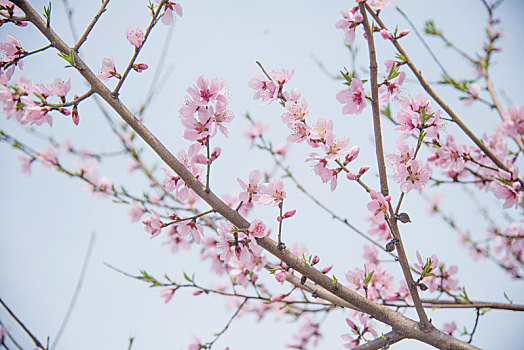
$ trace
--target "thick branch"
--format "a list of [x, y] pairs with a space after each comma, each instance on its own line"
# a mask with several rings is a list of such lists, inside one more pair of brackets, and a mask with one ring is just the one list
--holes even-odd
[[[372, 30], [366, 12], [365, 4], [361, 2], [359, 7], [363, 17], [363, 23], [366, 33], [369, 51], [370, 67], [371, 78], [372, 106], [375, 135], [375, 140], [377, 160], [379, 165], [379, 172], [381, 187], [381, 191], [384, 196], [387, 196], [389, 192], [388, 188], [383, 147], [382, 146], [382, 141], [380, 121], [380, 114], [377, 79], [377, 64]], [[403, 274], [408, 286], [423, 330], [431, 325], [430, 324], [419, 297], [417, 287], [413, 278], [411, 272], [398, 227], [392, 208], [391, 211], [391, 219], [387, 219], [393, 236], [396, 240], [395, 244]]]

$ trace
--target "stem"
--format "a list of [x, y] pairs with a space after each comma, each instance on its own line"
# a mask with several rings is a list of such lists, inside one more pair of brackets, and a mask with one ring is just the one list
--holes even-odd
[[359, 3], [359, 8], [364, 20], [364, 25], [368, 43], [370, 66], [371, 90], [371, 100], [373, 119], [374, 133], [376, 150], [376, 154], [380, 180], [381, 192], [384, 196], [388, 196], [389, 194], [383, 148], [381, 130], [380, 111], [379, 107], [378, 84], [377, 80], [378, 70], [373, 34], [367, 16], [364, 5], [363, 3]]
[[395, 331], [391, 331], [391, 332], [384, 334], [380, 337], [379, 337], [374, 340], [360, 346], [353, 348], [355, 350], [372, 350], [387, 349], [391, 345], [400, 341], [406, 338], [406, 337], [402, 335]]
[[88, 36], [92, 30], [94, 26], [103, 13], [104, 11], [105, 13], [107, 5], [109, 2], [109, 0], [103, 0], [103, 1], [99, 10], [91, 22], [86, 29], [81, 37], [73, 48], [74, 51], [78, 53], [79, 50], [82, 45], [87, 39]]
[[156, 10], [144, 34], [144, 39], [141, 46], [139, 48], [135, 48], [135, 51], [126, 69], [122, 75], [115, 88], [112, 93], [116, 96], [118, 95], [119, 91], [132, 68], [135, 61], [142, 48], [146, 42], [148, 38], [151, 31], [157, 22], [158, 17], [161, 10], [165, 2], [165, 0], [160, 1]]
[[206, 169], [206, 184], [205, 191], [208, 192], [210, 191], [209, 183], [210, 179], [210, 169], [211, 165], [210, 154], [210, 142], [209, 135], [206, 139], [206, 147], [207, 157], [208, 163]]

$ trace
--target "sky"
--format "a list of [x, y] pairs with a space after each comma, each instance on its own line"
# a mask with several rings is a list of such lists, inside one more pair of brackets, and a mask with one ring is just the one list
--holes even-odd
[[[209, 262], [200, 262], [198, 248], [173, 255], [161, 236], [151, 241], [140, 223], [131, 223], [126, 206], [93, 196], [76, 181], [40, 164], [33, 165], [31, 175], [22, 174], [18, 153], [3, 142], [0, 146], [1, 171], [0, 296], [41, 340], [53, 342], [72, 298], [92, 234], [96, 236], [88, 268], [73, 311], [57, 349], [127, 349], [130, 336], [135, 338], [133, 349], [188, 348], [193, 334], [208, 342], [223, 328], [234, 311], [225, 300], [215, 296], [192, 296], [190, 290], [179, 291], [170, 303], [165, 305], [158, 289], [113, 271], [104, 262], [134, 275], [145, 269], [154, 276], [168, 275], [178, 281], [183, 281], [183, 271], [210, 287], [221, 280], [209, 270]], [[281, 109], [278, 105], [260, 105], [247, 85], [260, 60], [267, 69], [295, 69], [290, 86], [297, 87], [308, 101], [311, 118], [333, 118], [337, 135], [345, 135], [362, 149], [354, 168], [370, 165], [369, 182], [378, 189], [369, 107], [362, 115], [344, 115], [335, 95], [344, 87], [330, 76], [345, 68], [364, 72], [368, 64], [366, 48], [361, 32], [357, 32], [357, 66], [353, 68], [351, 56], [343, 44], [344, 34], [334, 27], [342, 10], [354, 6], [352, 1], [213, 1], [182, 2], [184, 16], [177, 19], [170, 37], [169, 28], [159, 24], [138, 59], [151, 67], [141, 74], [132, 73], [121, 92], [121, 99], [135, 112], [144, 103], [151, 83], [161, 81], [145, 114], [144, 123], [174, 153], [188, 146], [177, 114], [190, 87], [200, 75], [225, 78], [235, 116], [229, 139], [218, 137], [223, 154], [213, 169], [211, 187], [219, 196], [239, 189], [237, 178], [246, 179], [253, 169], [273, 170], [270, 156], [251, 147], [244, 135], [250, 123], [243, 117], [248, 112], [255, 120], [270, 124], [267, 136], [276, 146], [285, 139], [287, 130], [280, 121]], [[504, 302], [504, 292], [517, 303], [523, 303], [524, 286], [505, 275], [490, 261], [472, 260], [466, 250], [457, 243], [457, 235], [437, 217], [429, 216], [424, 198], [411, 192], [402, 205], [414, 223], [401, 227], [408, 256], [414, 260], [417, 249], [426, 257], [434, 253], [448, 265], [459, 265], [459, 277], [472, 299]], [[291, 246], [295, 241], [321, 257], [321, 265], [334, 264], [333, 274], [341, 278], [349, 270], [362, 266], [362, 238], [330, 218], [287, 181], [286, 209], [297, 208], [297, 215], [286, 223], [285, 240]], [[487, 16], [480, 0], [434, 1], [398, 0], [381, 14], [385, 22], [402, 30], [410, 27], [393, 6], [399, 6], [421, 31], [424, 22], [430, 18], [466, 52], [479, 52]], [[14, 121], [0, 117], [0, 129], [37, 149], [47, 147], [42, 134], [93, 152], [119, 151], [119, 145], [93, 99], [80, 105], [80, 126], [75, 126], [69, 118], [54, 117], [54, 127], [42, 126], [32, 133]], [[112, 56], [121, 72], [134, 51], [124, 36], [128, 26], [145, 28], [150, 20], [145, 1], [112, 1], [81, 50], [82, 58], [96, 72], [104, 57]], [[504, 108], [522, 101], [521, 37], [524, 25], [520, 18], [524, 5], [518, 0], [506, 0], [497, 12], [507, 36], [501, 41], [502, 53], [496, 56], [492, 72], [496, 90], [501, 93]], [[315, 176], [310, 166], [304, 163], [310, 150], [302, 145], [291, 145], [286, 161], [295, 176], [321, 201], [365, 231], [368, 195], [352, 183], [341, 183], [334, 193]], [[302, 324], [287, 317], [277, 320], [272, 314], [259, 323], [252, 315], [242, 315], [216, 343], [216, 348], [283, 349]], [[502, 203], [491, 194], [479, 193], [472, 197], [458, 187], [444, 186], [425, 190], [426, 196], [443, 195], [445, 209], [463, 227], [482, 239], [487, 223], [478, 208], [485, 207], [496, 220], [503, 222]], [[481, 348], [514, 348], [522, 343], [519, 331], [524, 327], [524, 317], [514, 312], [492, 310], [482, 317], [473, 341]], [[38, 57], [26, 58], [22, 74], [37, 82], [51, 82], [55, 77], [71, 78], [72, 91], [82, 93], [87, 89], [80, 76], [67, 67], [50, 49]], [[490, 130], [496, 121], [494, 113], [479, 103], [467, 109], [448, 86], [434, 87], [479, 135]], [[151, 191], [140, 174], [129, 174], [127, 160], [116, 156], [100, 163], [100, 173], [138, 193]], [[351, 332], [344, 321], [348, 311], [335, 310], [322, 322], [323, 339], [318, 348], [343, 348], [340, 335]], [[413, 32], [401, 42], [429, 81], [437, 81], [442, 73]], [[472, 78], [472, 69], [462, 58], [433, 37], [426, 40], [449, 72], [457, 78]], [[21, 29], [8, 25], [0, 26], [0, 40], [8, 34], [17, 35], [25, 49], [34, 49], [47, 43], [32, 26]], [[470, 331], [475, 321], [475, 311], [437, 311], [428, 311], [436, 327], [453, 320]], [[98, 9], [99, 1], [70, 1], [77, 30], [81, 33]], [[69, 43], [73, 42], [62, 0], [52, 2], [52, 27]], [[2, 308], [0, 318], [24, 348], [31, 348], [31, 343]], [[392, 57], [394, 50], [376, 36], [379, 63]], [[396, 141], [392, 125], [384, 124], [384, 147], [392, 151]], [[420, 92], [410, 73], [402, 93], [413, 96]], [[395, 349], [428, 349], [412, 340], [395, 345]], [[275, 219], [275, 208], [261, 208], [254, 217]], [[163, 166], [144, 145], [147, 164]], [[271, 276], [261, 276], [276, 290], [288, 290], [278, 286]], [[397, 199], [400, 189], [391, 179], [392, 196]], [[159, 60], [162, 64], [160, 80], [153, 81]], [[399, 267], [390, 261], [390, 271], [399, 277]], [[45, 1], [30, 2], [42, 13]], [[161, 53], [166, 36], [170, 39], [167, 53]], [[463, 137], [452, 125], [446, 132]], [[76, 161], [72, 157], [65, 162], [72, 167]], [[109, 113], [112, 120], [119, 121], [116, 113]]]

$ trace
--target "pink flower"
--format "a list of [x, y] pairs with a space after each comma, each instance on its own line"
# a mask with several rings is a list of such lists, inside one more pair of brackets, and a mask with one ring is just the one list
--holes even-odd
[[28, 176], [31, 172], [31, 166], [32, 162], [34, 159], [28, 157], [23, 154], [19, 154], [18, 158], [22, 163], [22, 172], [28, 174]]
[[349, 90], [343, 90], [338, 93], [336, 97], [339, 102], [346, 105], [342, 109], [343, 114], [360, 114], [366, 106], [366, 97], [362, 82], [359, 78], [353, 78], [350, 85]]
[[373, 190], [370, 191], [371, 201], [367, 205], [368, 210], [373, 214], [371, 219], [374, 223], [381, 224], [385, 222], [385, 217], [389, 217], [389, 206], [390, 196], [384, 197], [382, 193], [378, 193]]
[[134, 202], [131, 205], [131, 207], [128, 212], [131, 217], [131, 220], [134, 222], [138, 222], [145, 211], [141, 208]]
[[296, 88], [291, 90], [291, 94], [285, 103], [285, 107], [286, 111], [281, 117], [282, 121], [287, 124], [298, 122], [304, 122], [306, 117], [308, 113], [308, 106], [307, 101], [303, 98], [299, 103], [300, 95], [300, 91]]
[[255, 170], [250, 173], [249, 178], [249, 185], [239, 178], [237, 180], [244, 191], [244, 192], [240, 193], [239, 198], [241, 200], [245, 203], [248, 203], [253, 201], [257, 201], [259, 196], [258, 193], [258, 185], [262, 178], [262, 174], [259, 170]]
[[521, 186], [518, 180], [518, 168], [515, 168], [514, 174], [510, 174], [504, 171], [500, 170], [499, 173], [500, 179], [495, 180], [491, 183], [491, 187], [493, 188], [495, 196], [501, 199], [506, 199], [502, 208], [507, 209], [513, 206], [517, 209], [522, 199], [522, 191], [520, 190]]
[[257, 123], [251, 126], [245, 134], [247, 138], [251, 139], [251, 148], [254, 144], [254, 140], [265, 133], [269, 127], [269, 124], [264, 124], [261, 122], [257, 122]]
[[127, 27], [126, 32], [126, 36], [130, 43], [135, 46], [136, 49], [139, 49], [141, 47], [144, 40], [144, 35], [143, 31], [139, 28], [137, 28]]
[[283, 270], [281, 270], [275, 273], [275, 278], [279, 283], [283, 283], [286, 279], [286, 272]]
[[449, 334], [449, 335], [453, 335], [454, 332], [457, 328], [457, 326], [454, 320], [453, 322], [449, 323], [444, 323], [442, 329], [443, 332]]
[[197, 84], [187, 89], [188, 92], [195, 102], [199, 105], [205, 105], [211, 102], [221, 101], [226, 104], [227, 98], [225, 94], [225, 80], [221, 78], [213, 78], [210, 83], [204, 76], [200, 76], [197, 80]]
[[175, 290], [176, 289], [169, 288], [165, 288], [161, 291], [160, 295], [163, 299], [164, 297], [164, 302], [167, 303], [171, 300], [174, 294]]
[[468, 89], [469, 97], [465, 98], [465, 102], [464, 104], [465, 106], [469, 106], [473, 104], [475, 100], [476, 100], [479, 98], [479, 94], [481, 90], [480, 86], [474, 83], [470, 85]]
[[451, 171], [459, 173], [465, 168], [466, 162], [463, 158], [469, 153], [465, 145], [457, 146], [452, 135], [448, 135], [446, 140], [446, 144], [440, 146], [429, 158], [428, 156], [428, 161], [433, 161], [437, 165], [441, 167], [445, 171]]
[[504, 129], [509, 136], [516, 137], [524, 137], [524, 106], [519, 107], [515, 106], [511, 106], [508, 112], [503, 114], [504, 124]]
[[417, 249], [416, 254], [418, 263], [414, 264], [416, 271], [424, 277], [428, 277], [438, 266], [438, 259], [436, 255], [434, 254], [429, 258], [427, 258], [424, 262], [420, 254]]
[[421, 192], [427, 184], [431, 176], [431, 169], [427, 165], [423, 167], [421, 161], [417, 160], [412, 160], [406, 164], [406, 167], [397, 167], [395, 175], [395, 181], [401, 182], [401, 192], [407, 193], [413, 189], [417, 189]]
[[162, 228], [164, 227], [164, 223], [160, 220], [159, 214], [155, 211], [151, 210], [152, 215], [148, 216], [144, 221], [141, 222], [146, 226], [144, 228], [146, 232], [150, 233], [151, 234], [151, 238], [153, 238], [157, 236], [161, 233]]
[[279, 178], [275, 178], [271, 183], [264, 183], [258, 186], [261, 195], [258, 200], [258, 204], [259, 203], [267, 205], [273, 203], [276, 205], [280, 204], [286, 196], [283, 182]]
[[392, 2], [393, 4], [393, 0], [372, 0], [368, 3], [372, 6], [376, 8], [375, 9], [379, 11], [390, 5]]
[[[171, 1], [166, 1], [163, 6], [164, 10], [164, 12], [161, 16], [161, 20], [165, 25], [169, 25], [173, 22], [174, 18], [174, 13], [175, 13], [180, 17], [184, 16], [183, 15], [182, 7], [179, 3]], [[160, 2], [160, 0], [155, 0], [156, 4]]]
[[391, 100], [396, 97], [400, 90], [400, 88], [403, 84], [406, 74], [405, 72], [400, 72], [398, 76], [385, 82], [384, 84], [379, 87], [380, 101], [383, 104]]
[[[0, 62], [9, 62], [14, 60], [18, 58], [26, 52], [21, 46], [20, 42], [15, 36], [8, 34], [6, 36], [7, 42], [0, 42], [0, 50], [6, 57], [0, 58]], [[22, 62], [17, 62], [20, 63]]]
[[254, 220], [253, 220], [249, 227], [247, 231], [250, 235], [257, 238], [261, 238], [267, 236], [268, 232], [266, 232], [266, 226], [261, 220], [257, 219], [256, 219]]
[[357, 9], [353, 8], [353, 9], [341, 11], [343, 18], [335, 24], [336, 28], [341, 29], [346, 31], [345, 44], [350, 46], [354, 42], [355, 38], [355, 29], [359, 23], [363, 21], [363, 17], [360, 13], [356, 13]]
[[97, 76], [100, 80], [105, 81], [112, 77], [117, 77], [119, 80], [121, 77], [119, 73], [117, 73], [114, 62], [113, 58], [111, 56], [108, 58], [104, 58], [102, 62], [102, 67], [100, 72]]
[[271, 103], [275, 99], [275, 95], [278, 95], [278, 90], [276, 84], [271, 80], [263, 76], [262, 76], [255, 72], [253, 78], [248, 82], [248, 86], [256, 91], [253, 97], [254, 101], [255, 100], [260, 98], [263, 102]]
[[271, 79], [269, 79], [256, 73], [254, 73], [255, 76], [248, 82], [248, 86], [256, 91], [253, 99], [261, 98], [263, 102], [265, 102], [268, 104], [272, 102], [279, 97], [279, 93], [281, 93], [284, 84], [289, 81], [293, 75], [295, 71], [288, 71], [284, 69], [278, 71], [270, 70], [268, 73]]

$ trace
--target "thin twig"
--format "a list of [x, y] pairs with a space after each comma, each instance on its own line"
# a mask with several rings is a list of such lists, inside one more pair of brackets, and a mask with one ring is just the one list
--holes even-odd
[[74, 52], [78, 52], [80, 48], [87, 39], [88, 36], [97, 22], [101, 16], [106, 10], [106, 8], [109, 2], [109, 0], [103, 0], [100, 8], [96, 15], [95, 15], [93, 19], [88, 26], [81, 37], [73, 48]]
[[433, 59], [441, 69], [443, 73], [447, 76], [451, 76], [449, 74], [441, 63], [437, 56], [436, 56], [422, 36], [420, 34], [416, 27], [410, 19], [400, 8], [400, 7], [396, 6], [395, 8], [404, 18], [408, 23], [417, 36], [429, 53]]
[[42, 344], [33, 334], [24, 324], [4, 302], [0, 297], [0, 303], [6, 310], [11, 316], [22, 328], [25, 332], [32, 340], [34, 344], [42, 349], [48, 349], [42, 345]]
[[126, 79], [130, 71], [133, 67], [134, 63], [140, 52], [147, 40], [153, 28], [156, 24], [158, 20], [161, 9], [164, 4], [165, 0], [161, 0], [155, 12], [154, 13], [149, 25], [146, 30], [144, 34], [144, 39], [140, 47], [136, 48], [134, 53], [126, 69], [122, 75], [112, 93], [116, 96], [118, 95], [119, 91]]

